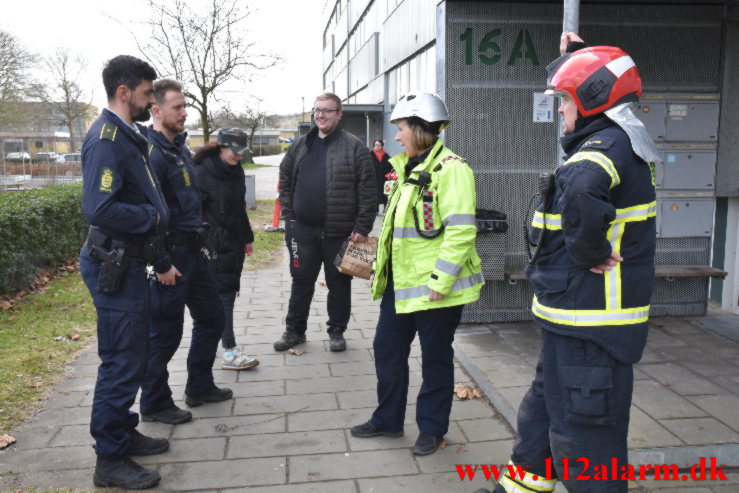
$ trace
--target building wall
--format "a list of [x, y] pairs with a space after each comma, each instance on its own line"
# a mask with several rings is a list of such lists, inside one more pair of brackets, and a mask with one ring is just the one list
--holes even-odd
[[324, 31], [324, 69], [323, 84], [326, 91], [334, 92], [348, 104], [384, 104], [383, 121], [372, 122], [372, 138], [384, 138], [389, 154], [401, 153], [402, 149], [393, 139], [397, 128], [388, 122], [390, 114], [398, 98], [412, 90], [437, 91], [436, 78], [436, 5], [439, 0], [337, 0], [329, 10]]
[[[510, 234], [478, 246], [489, 259], [499, 259], [494, 266], [488, 265], [486, 275], [500, 276], [485, 289], [481, 306], [473, 307], [484, 312], [495, 306], [503, 320], [527, 316], [530, 291], [526, 283], [510, 284], [502, 278], [504, 270], [518, 270], [526, 263], [522, 237], [525, 203], [536, 188], [538, 172], [550, 170], [560, 161], [556, 118], [549, 122], [532, 123], [533, 93], [543, 91], [546, 64], [558, 56], [557, 41], [561, 30], [562, 2], [463, 2], [450, 0], [342, 0], [335, 2], [332, 16], [326, 27], [327, 38], [324, 65], [324, 85], [350, 103], [384, 104], [383, 137], [391, 155], [403, 150], [394, 142], [395, 127], [387, 121], [399, 96], [415, 89], [441, 92], [450, 108], [452, 123], [443, 138], [469, 161], [475, 172], [479, 207], [506, 210], [510, 217]], [[633, 2], [627, 6], [617, 2], [582, 2], [580, 13], [581, 34], [592, 43], [621, 46], [632, 55], [641, 69], [645, 92], [653, 95], [640, 107], [646, 115], [649, 106], [672, 111], [671, 103], [692, 108], [712, 106], [706, 117], [676, 139], [663, 135], [663, 154], [681, 146], [714, 155], [715, 181], [698, 183], [690, 190], [661, 190], [662, 205], [673, 199], [681, 211], [702, 208], [708, 216], [708, 231], [666, 232], [665, 225], [671, 210], [663, 210], [658, 264], [709, 264], [712, 256], [714, 191], [720, 196], [737, 196], [737, 114], [739, 74], [737, 1], [723, 7], [715, 2], [676, 2]], [[698, 314], [704, 309], [708, 282], [706, 278], [659, 280], [655, 293], [662, 315], [680, 304], [683, 314]], [[718, 240], [725, 241], [726, 266], [736, 257], [736, 232], [719, 222]], [[728, 281], [715, 287], [714, 294], [739, 284], [735, 270]], [[724, 212], [729, 223], [737, 202], [730, 199]], [[705, 140], [700, 135], [715, 125], [720, 130]], [[671, 114], [666, 114], [667, 126], [680, 124]], [[695, 220], [676, 221], [693, 230]], [[714, 109], [721, 105], [720, 123]], [[730, 292], [728, 298], [735, 302], [738, 294]], [[668, 165], [659, 169], [667, 174]]]

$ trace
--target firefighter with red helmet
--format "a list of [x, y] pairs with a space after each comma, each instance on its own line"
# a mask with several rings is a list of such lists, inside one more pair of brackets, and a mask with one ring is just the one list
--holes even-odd
[[[525, 476], [504, 474], [494, 492], [552, 492], [559, 478], [570, 493], [627, 492], [627, 479], [620, 476], [620, 466], [627, 464], [627, 438], [633, 383], [633, 364], [639, 361], [647, 340], [649, 307], [654, 278], [656, 196], [654, 182], [654, 162], [659, 159], [655, 145], [630, 108], [641, 94], [641, 80], [633, 59], [619, 48], [605, 46], [587, 47], [573, 32], [562, 35], [566, 53], [547, 67], [549, 94], [560, 96], [564, 138], [560, 139], [567, 158], [554, 172], [533, 219], [529, 240], [541, 243], [538, 254], [525, 272], [535, 291], [531, 312], [542, 331], [542, 349], [533, 383], [519, 406], [516, 438], [510, 463], [529, 467]], [[610, 474], [616, 468], [618, 480]]]

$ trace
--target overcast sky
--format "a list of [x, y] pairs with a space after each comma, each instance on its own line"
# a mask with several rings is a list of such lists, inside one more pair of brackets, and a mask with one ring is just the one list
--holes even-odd
[[[84, 57], [89, 65], [85, 81], [87, 90], [94, 90], [93, 104], [101, 108], [105, 106], [106, 100], [100, 74], [105, 61], [119, 54], [140, 56], [132, 32], [143, 38], [151, 31], [142, 24], [149, 16], [148, 0], [127, 0], [119, 2], [101, 2], [97, 0], [18, 0], [3, 2], [3, 14], [0, 20], [0, 28], [14, 34], [28, 51], [35, 55], [29, 62], [31, 67], [41, 68], [40, 57], [51, 56], [59, 46], [65, 46]], [[257, 42], [256, 52], [279, 54], [284, 60], [280, 65], [253, 77], [252, 81], [230, 86], [225, 94], [236, 112], [252, 101], [251, 96], [261, 99], [260, 108], [270, 113], [298, 113], [302, 108], [301, 97], [305, 97], [306, 110], [312, 106], [314, 96], [321, 92], [322, 46], [321, 12], [325, 0], [240, 0], [240, 4], [254, 10], [245, 23], [248, 40]], [[193, 6], [199, 5], [202, 0], [186, 0]], [[195, 112], [191, 109], [188, 121], [195, 121]], [[44, 77], [39, 70], [34, 76]]]

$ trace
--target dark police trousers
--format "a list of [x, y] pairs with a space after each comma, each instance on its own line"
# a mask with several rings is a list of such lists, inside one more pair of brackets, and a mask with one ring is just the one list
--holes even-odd
[[84, 281], [91, 294], [97, 313], [98, 354], [101, 361], [98, 370], [91, 415], [90, 431], [96, 443], [96, 455], [112, 459], [124, 457], [128, 452], [132, 430], [138, 425], [138, 415], [129, 411], [134, 402], [145, 372], [148, 340], [149, 310], [149, 299], [144, 262], [128, 258], [128, 266], [120, 288], [114, 294], [97, 293], [97, 281], [101, 265], [99, 261], [89, 257], [86, 243], [80, 254], [80, 270]]
[[[532, 385], [520, 404], [517, 421], [518, 434], [511, 459], [514, 464], [529, 465], [529, 472], [544, 477], [546, 471], [544, 460], [551, 457], [554, 470], [552, 479], [565, 478], [562, 458], [569, 458], [568, 480], [563, 482], [570, 493], [627, 493], [627, 481], [593, 480], [596, 464], [604, 464], [610, 472], [613, 458], [618, 461], [619, 467], [627, 464], [627, 438], [633, 383], [633, 365], [620, 363], [601, 347], [589, 341], [542, 330], [542, 349]], [[580, 472], [590, 476], [591, 480], [575, 480]], [[589, 463], [588, 470], [583, 471], [583, 461], [577, 462], [583, 456]], [[506, 491], [499, 484], [495, 493]]]
[[420, 431], [439, 436], [447, 434], [453, 397], [454, 380], [453, 351], [452, 345], [455, 331], [460, 322], [463, 305], [421, 311], [405, 314], [397, 314], [395, 310], [395, 297], [392, 279], [389, 279], [380, 307], [380, 315], [373, 344], [377, 379], [378, 406], [372, 416], [371, 421], [374, 426], [392, 432], [402, 431], [405, 417], [409, 380], [409, 368], [408, 361], [411, 345], [417, 331], [421, 342], [423, 382], [417, 398], [416, 419]]
[[140, 407], [142, 413], [147, 414], [158, 412], [173, 406], [172, 392], [169, 386], [167, 365], [179, 347], [182, 338], [185, 306], [189, 308], [193, 323], [192, 336], [187, 361], [188, 376], [185, 392], [194, 396], [211, 390], [214, 386], [212, 369], [219, 341], [223, 330], [224, 318], [223, 308], [212, 273], [201, 254], [195, 246], [176, 245], [169, 249], [173, 264], [183, 276], [177, 277], [175, 286], [164, 285], [155, 280], [150, 281], [152, 318], [149, 333], [149, 348], [148, 363], [142, 387]]
[[290, 271], [292, 283], [286, 323], [287, 330], [297, 334], [305, 334], [307, 327], [307, 321], [318, 275], [323, 264], [328, 293], [327, 302], [328, 319], [327, 324], [328, 330], [335, 329], [345, 331], [350, 317], [351, 307], [351, 276], [340, 273], [333, 263], [337, 254], [346, 238], [340, 237], [323, 237], [323, 228], [304, 225], [294, 221], [287, 221], [285, 238], [290, 258]]

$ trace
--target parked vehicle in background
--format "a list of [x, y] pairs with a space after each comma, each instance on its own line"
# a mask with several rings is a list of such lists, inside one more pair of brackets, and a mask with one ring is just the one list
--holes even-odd
[[30, 154], [26, 152], [11, 152], [6, 155], [6, 160], [30, 160], [31, 158]]
[[54, 161], [58, 158], [58, 154], [55, 152], [40, 152], [34, 155], [34, 160], [43, 161]]
[[58, 156], [57, 155], [56, 161], [60, 163], [71, 162], [80, 162], [81, 160], [81, 154], [79, 153], [65, 153], [67, 154], [62, 154]]

